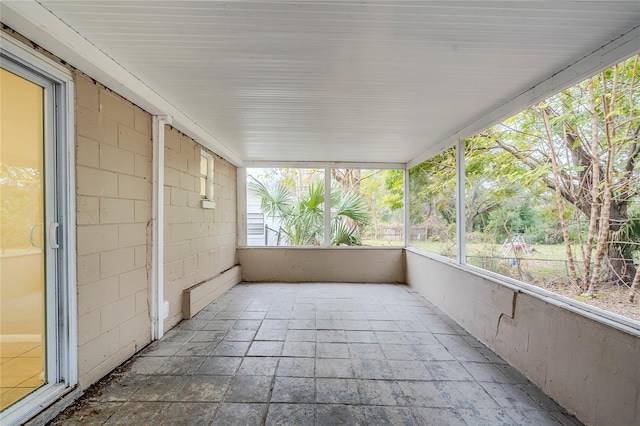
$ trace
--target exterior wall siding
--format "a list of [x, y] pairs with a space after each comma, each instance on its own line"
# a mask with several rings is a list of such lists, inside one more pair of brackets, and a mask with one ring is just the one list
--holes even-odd
[[200, 184], [200, 153], [204, 148], [177, 130], [167, 126], [165, 136], [164, 251], [164, 299], [169, 302], [169, 315], [163, 323], [166, 331], [179, 322], [186, 314], [183, 310], [183, 291], [197, 284], [207, 281], [236, 264], [237, 215], [236, 210], [236, 167], [207, 150], [214, 158], [214, 193], [215, 209], [206, 209], [201, 207]]
[[150, 315], [149, 311], [150, 277], [151, 166], [152, 156], [151, 116], [147, 113], [78, 72], [74, 72], [76, 95], [76, 178], [78, 305], [78, 362], [80, 386], [84, 387], [94, 382], [120, 364], [150, 342]]

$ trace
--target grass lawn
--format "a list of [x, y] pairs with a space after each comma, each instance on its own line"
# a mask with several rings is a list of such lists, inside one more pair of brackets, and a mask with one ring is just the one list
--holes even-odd
[[[556, 260], [567, 260], [566, 247], [562, 244], [555, 244], [551, 245], [539, 244], [531, 245], [535, 251], [527, 255], [520, 253], [520, 257], [529, 258]], [[465, 244], [467, 256], [508, 257], [514, 257], [512, 252], [505, 254], [502, 244], [468, 242]], [[411, 246], [440, 254], [451, 252], [455, 253], [455, 244], [448, 242], [418, 241], [414, 241]], [[578, 246], [574, 246], [573, 249], [574, 256], [577, 260], [581, 259]]]
[[363, 239], [362, 244], [363, 246], [367, 246], [396, 247], [403, 247], [404, 245], [404, 240], [390, 240], [376, 239], [378, 240], [370, 239]]
[[[530, 258], [554, 260], [566, 260], [567, 258], [565, 245], [561, 244], [546, 245], [542, 244], [531, 245], [536, 250], [528, 255], [520, 255], [523, 257]], [[513, 257], [513, 253], [505, 255], [501, 244], [478, 243], [474, 242], [466, 242], [466, 249], [467, 256], [478, 256]], [[455, 244], [451, 242], [423, 241], [412, 241], [410, 246], [443, 255], [455, 255], [456, 249]], [[364, 246], [403, 246], [405, 242], [400, 240], [366, 239], [362, 241]], [[578, 246], [573, 246], [573, 252], [576, 260], [580, 260], [581, 256]]]
[[[529, 254], [521, 254], [516, 262], [512, 252], [505, 255], [501, 244], [466, 242], [467, 263], [473, 265], [541, 287], [561, 295], [584, 302], [635, 320], [640, 321], [640, 304], [628, 302], [628, 288], [614, 285], [605, 285], [599, 289], [599, 296], [590, 300], [585, 300], [579, 296], [582, 291], [577, 286], [571, 285], [568, 278], [569, 274], [566, 250], [564, 244], [532, 244], [534, 250]], [[456, 256], [456, 245], [450, 242], [412, 241], [411, 246], [420, 249], [452, 258]], [[373, 246], [404, 246], [404, 241], [372, 240], [364, 240], [362, 245]], [[572, 247], [578, 275], [582, 276], [582, 256], [578, 245]]]
[[[538, 284], [540, 280], [545, 280], [568, 277], [569, 272], [565, 245], [561, 244], [546, 245], [544, 244], [532, 245], [533, 250], [529, 254], [519, 253], [515, 257], [513, 251], [506, 253], [501, 244], [466, 242], [467, 263], [527, 282]], [[410, 246], [451, 258], [456, 257], [456, 245], [451, 242], [423, 241], [413, 241]], [[373, 246], [403, 246], [403, 241], [377, 240], [364, 240], [362, 245]], [[581, 258], [578, 247], [574, 246], [573, 251], [576, 262]], [[517, 256], [520, 267], [515, 269]], [[581, 269], [581, 264], [577, 263], [577, 269]]]

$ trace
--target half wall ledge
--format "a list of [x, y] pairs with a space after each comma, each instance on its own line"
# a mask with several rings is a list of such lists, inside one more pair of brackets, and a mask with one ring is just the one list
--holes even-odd
[[404, 247], [362, 247], [243, 247], [237, 249], [237, 256], [243, 272], [243, 281], [250, 282], [282, 282], [286, 283], [299, 282], [389, 283], [405, 283], [405, 260]]
[[183, 318], [187, 319], [191, 318], [213, 301], [242, 280], [242, 271], [240, 265], [236, 265], [210, 279], [197, 284], [183, 291]]
[[640, 357], [640, 339], [635, 331], [625, 326], [616, 327], [586, 309], [581, 313], [572, 305], [560, 301], [561, 297], [545, 297], [542, 293], [527, 289], [526, 285], [519, 289], [489, 275], [482, 276], [452, 262], [447, 263], [415, 251], [407, 250], [407, 284], [448, 315], [470, 333], [489, 347], [557, 402], [584, 423], [592, 425], [640, 425], [640, 369], [637, 364]]

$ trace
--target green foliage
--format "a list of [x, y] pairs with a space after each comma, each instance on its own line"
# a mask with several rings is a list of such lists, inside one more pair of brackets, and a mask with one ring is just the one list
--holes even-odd
[[[593, 205], [600, 206], [604, 199], [605, 179], [610, 179], [612, 205], [606, 213], [611, 220], [598, 220], [595, 237], [604, 233], [608, 235], [607, 239], [609, 260], [620, 258], [633, 259], [640, 247], [635, 225], [640, 219], [635, 206], [640, 202], [640, 151], [638, 137], [640, 130], [640, 78], [637, 55], [606, 70], [547, 99], [538, 105], [528, 109], [485, 132], [494, 145], [513, 156], [527, 171], [528, 179], [521, 179], [526, 190], [531, 191], [537, 203], [553, 214], [540, 216], [546, 229], [559, 228], [558, 208], [552, 208], [557, 185], [565, 212], [564, 220], [569, 232], [568, 243], [581, 242], [583, 251], [595, 253], [595, 245], [586, 246], [589, 220]], [[624, 262], [604, 261], [610, 270], [602, 278], [628, 283], [633, 273], [633, 264]], [[593, 187], [593, 170], [599, 169], [599, 182]], [[557, 171], [552, 168], [552, 150], [556, 155]], [[550, 129], [545, 128], [543, 114], [549, 117]], [[547, 235], [557, 238], [560, 233], [551, 231]], [[607, 177], [610, 164], [612, 174]]]
[[366, 224], [370, 218], [366, 208], [364, 199], [360, 193], [350, 190], [345, 190], [334, 184], [331, 195], [331, 200], [332, 210], [335, 210], [335, 216], [341, 218], [348, 218], [355, 223]]
[[[585, 247], [592, 204], [602, 204], [605, 173], [608, 159], [612, 159], [613, 172], [611, 176], [612, 198], [610, 223], [598, 220], [597, 225], [608, 227], [609, 257], [640, 258], [640, 55], [636, 55], [519, 113], [465, 141], [465, 215], [467, 235], [479, 234], [488, 236], [485, 241], [502, 241], [512, 233], [524, 233], [541, 243], [560, 243], [564, 239], [559, 214], [561, 207], [568, 232], [568, 244], [583, 244], [577, 252], [594, 251], [595, 246]], [[409, 170], [410, 214], [411, 224], [448, 231], [455, 220], [455, 151], [453, 147]], [[627, 262], [627, 273], [622, 270], [610, 271], [609, 277], [628, 275], [634, 264]], [[392, 176], [387, 184], [389, 188], [397, 187], [400, 176]], [[593, 170], [599, 169], [600, 182], [593, 188]], [[550, 130], [545, 125], [544, 115], [549, 116]], [[556, 158], [556, 168], [552, 162], [552, 151]], [[560, 207], [555, 187], [559, 189]], [[442, 239], [442, 234], [431, 239]]]
[[619, 255], [627, 259], [632, 259], [636, 256], [640, 256], [640, 216], [632, 217], [614, 234], [614, 238], [620, 242], [618, 245], [620, 251]]
[[[313, 178], [306, 187], [306, 191], [295, 195], [293, 188], [287, 184], [285, 179], [274, 181], [269, 184], [264, 184], [253, 176], [249, 176], [248, 188], [258, 194], [261, 198], [261, 208], [264, 214], [277, 220], [287, 235], [291, 245], [318, 245], [322, 244], [324, 232], [324, 205], [325, 195], [324, 180]], [[342, 189], [339, 185], [334, 185], [331, 191], [332, 216], [331, 221], [331, 245], [358, 245], [362, 244], [361, 233], [362, 227], [367, 224], [369, 217], [363, 197], [357, 192]]]
[[269, 186], [265, 185], [260, 181], [251, 176], [249, 186], [250, 188], [261, 196], [261, 210], [267, 217], [274, 218], [289, 214], [292, 207], [292, 199], [293, 197], [289, 187], [282, 182], [278, 182]]
[[455, 195], [456, 175], [455, 146], [443, 152], [414, 167], [409, 170], [410, 212], [410, 221], [412, 225], [419, 225], [425, 223], [430, 217], [445, 221], [446, 227], [455, 220]]
[[[339, 169], [333, 169], [332, 176], [338, 178], [333, 180], [345, 193], [354, 192], [360, 194], [364, 203], [364, 207], [368, 213], [367, 224], [362, 226], [361, 233], [367, 239], [376, 239], [385, 235], [389, 238], [388, 242], [395, 238], [400, 239], [401, 237], [404, 218], [402, 207], [404, 199], [404, 174], [403, 170]], [[389, 189], [390, 185], [394, 189]]]
[[385, 186], [389, 194], [385, 200], [387, 204], [392, 211], [396, 211], [402, 209], [404, 206], [404, 170], [387, 170], [384, 179]]
[[521, 234], [530, 234], [535, 233], [536, 229], [538, 216], [527, 198], [522, 199], [514, 197], [506, 200], [489, 213], [489, 220], [486, 228], [492, 231], [496, 238], [496, 242], [501, 242], [509, 236], [516, 233]]

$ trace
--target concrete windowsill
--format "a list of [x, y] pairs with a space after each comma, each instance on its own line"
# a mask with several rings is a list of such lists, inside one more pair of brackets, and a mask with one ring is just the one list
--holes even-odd
[[207, 200], [203, 199], [202, 202], [201, 207], [205, 209], [214, 209], [216, 208], [216, 204], [215, 201]]

